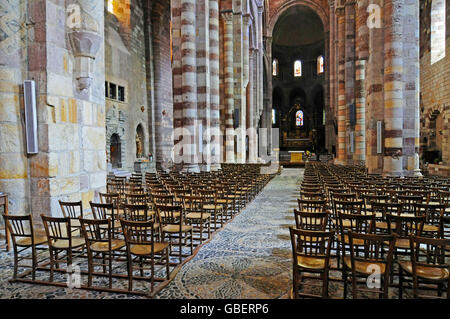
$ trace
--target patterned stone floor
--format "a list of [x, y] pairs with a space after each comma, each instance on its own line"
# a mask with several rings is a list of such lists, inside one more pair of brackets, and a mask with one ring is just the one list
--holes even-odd
[[[217, 298], [287, 298], [291, 283], [291, 253], [288, 227], [293, 224], [292, 210], [296, 205], [296, 193], [303, 169], [284, 169], [281, 175], [276, 176], [246, 208], [214, 236], [212, 240], [201, 247], [196, 256], [184, 265], [170, 284], [159, 293], [155, 298], [200, 298], [204, 299]], [[91, 291], [20, 283], [9, 283], [8, 279], [12, 276], [12, 252], [0, 254], [0, 298], [141, 298], [132, 295]], [[64, 282], [65, 278], [59, 278]]]

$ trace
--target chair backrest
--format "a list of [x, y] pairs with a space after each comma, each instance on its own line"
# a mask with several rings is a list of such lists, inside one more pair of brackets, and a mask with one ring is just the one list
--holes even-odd
[[333, 203], [333, 208], [335, 216], [338, 216], [339, 213], [352, 214], [361, 214], [362, 212], [363, 202], [362, 200], [348, 201], [334, 200]]
[[92, 243], [97, 242], [109, 243], [109, 249], [111, 249], [112, 230], [111, 223], [111, 219], [89, 219], [79, 218], [83, 235], [87, 244], [87, 248], [89, 249]]
[[99, 193], [99, 195], [101, 203], [106, 203], [110, 204], [111, 203], [117, 208], [118, 208], [120, 200], [119, 194], [117, 193]]
[[137, 193], [127, 193], [125, 194], [126, 198], [126, 203], [129, 204], [135, 204], [146, 205], [148, 202], [148, 198], [147, 194]]
[[151, 246], [151, 253], [154, 253], [154, 243], [157, 241], [155, 231], [154, 222], [152, 221], [142, 222], [144, 221], [132, 221], [121, 219], [120, 221], [124, 235], [126, 244], [129, 250], [130, 245], [146, 245]]
[[375, 227], [375, 215], [365, 215], [342, 213], [338, 213], [338, 223], [339, 231], [342, 236], [350, 232], [354, 232], [366, 234], [374, 233]]
[[89, 201], [93, 215], [94, 218], [100, 220], [104, 219], [108, 219], [109, 217], [113, 218], [114, 216], [114, 205], [111, 203], [94, 203], [91, 201]]
[[298, 205], [300, 211], [320, 212], [326, 211], [325, 210], [326, 202], [323, 198], [323, 200], [300, 199], [297, 199]]
[[290, 227], [290, 233], [293, 257], [294, 265], [296, 265], [299, 256], [316, 257], [314, 258], [324, 259], [324, 265], [326, 271], [329, 267], [329, 261], [331, 249], [334, 237], [334, 231], [319, 231], [303, 230]]
[[434, 204], [416, 203], [414, 206], [415, 210], [414, 214], [417, 216], [426, 215], [426, 219], [425, 222], [429, 224], [438, 225], [440, 224], [440, 217], [444, 215], [447, 205], [438, 204]]
[[3, 214], [3, 219], [4, 217], [6, 227], [7, 227], [12, 239], [14, 245], [16, 245], [17, 239], [20, 240], [20, 239], [29, 238], [31, 239], [31, 242], [34, 246], [34, 235], [33, 237], [34, 232], [32, 219], [32, 215], [30, 214], [25, 215], [21, 216], [15, 215], [7, 215]]
[[82, 201], [72, 202], [63, 201], [59, 200], [59, 203], [64, 217], [68, 217], [72, 219], [78, 219], [78, 217], [83, 217], [83, 214]]
[[183, 196], [183, 207], [186, 213], [187, 212], [202, 212], [203, 210], [203, 198], [202, 196], [192, 195], [187, 195]]
[[296, 228], [299, 229], [308, 230], [325, 231], [327, 225], [328, 219], [328, 213], [324, 212], [313, 212], [301, 211], [294, 209], [294, 213], [296, 224]]
[[[393, 255], [395, 240], [395, 235], [364, 234], [350, 231], [348, 234], [349, 240], [352, 269], [356, 269], [355, 265], [357, 261], [362, 265], [367, 265], [365, 269], [367, 273], [374, 273], [379, 275], [383, 274], [385, 286], [384, 288], [385, 292], [385, 298], [387, 298], [387, 284], [393, 260]], [[388, 248], [386, 252], [386, 247]]]
[[420, 236], [422, 233], [423, 227], [426, 217], [425, 215], [419, 216], [404, 215], [400, 215], [386, 214], [388, 222], [388, 229], [389, 233], [394, 234], [398, 236], [398, 238], [402, 238], [406, 239], [413, 235]]
[[124, 204], [123, 206], [125, 218], [126, 220], [137, 221], [148, 221], [151, 217], [149, 213], [148, 206], [145, 204]]
[[42, 215], [41, 216], [43, 222], [46, 235], [51, 246], [56, 240], [68, 240], [69, 244], [69, 247], [71, 247], [72, 240], [71, 231], [71, 217], [53, 217]]
[[441, 216], [440, 225], [440, 233], [439, 237], [442, 238], [446, 239], [450, 239], [450, 216]]
[[182, 225], [183, 223], [183, 209], [181, 205], [162, 205], [156, 204], [155, 206], [158, 215], [162, 224], [166, 225], [171, 224], [178, 224]]

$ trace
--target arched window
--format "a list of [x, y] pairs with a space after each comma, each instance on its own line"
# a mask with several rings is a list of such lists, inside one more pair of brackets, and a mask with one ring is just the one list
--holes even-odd
[[324, 72], [324, 59], [322, 55], [320, 55], [319, 57], [318, 55], [317, 62], [317, 73], [319, 74]]
[[303, 126], [304, 122], [304, 118], [303, 111], [300, 110], [296, 112], [296, 126]]
[[108, 12], [113, 13], [114, 13], [114, 0], [108, 0], [107, 7]]
[[300, 60], [296, 60], [294, 63], [294, 76], [297, 77], [301, 77], [302, 75], [302, 62]]
[[431, 4], [431, 64], [437, 62], [445, 57], [445, 53], [446, 49], [445, 47], [446, 27], [446, 0], [433, 0]]
[[276, 111], [273, 107], [272, 112], [272, 124], [276, 124]]
[[273, 61], [272, 68], [273, 70], [272, 75], [274, 76], [278, 76], [279, 70], [279, 63], [277, 59], [274, 59]]

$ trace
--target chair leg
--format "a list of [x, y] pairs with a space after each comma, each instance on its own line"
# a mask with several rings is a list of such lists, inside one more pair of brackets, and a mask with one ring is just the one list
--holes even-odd
[[348, 275], [346, 266], [344, 264], [342, 272], [342, 277], [344, 284], [343, 298], [346, 299], [348, 290], [348, 283], [347, 281]]
[[52, 282], [53, 282], [54, 272], [54, 262], [55, 264], [54, 257], [54, 252], [52, 248], [49, 248], [50, 260], [50, 277], [49, 281]]
[[132, 260], [131, 255], [129, 252], [127, 256], [128, 264], [128, 282], [129, 280], [128, 289], [130, 291], [132, 291], [133, 287], [133, 273]]
[[112, 252], [110, 252], [108, 256], [109, 262], [109, 287], [111, 290], [112, 286], [112, 258], [113, 260]]
[[402, 299], [403, 295], [403, 272], [401, 267], [399, 267], [399, 293], [398, 295], [399, 299]]
[[14, 266], [13, 279], [16, 279], [17, 278], [18, 268], [18, 251], [16, 246], [14, 246]]

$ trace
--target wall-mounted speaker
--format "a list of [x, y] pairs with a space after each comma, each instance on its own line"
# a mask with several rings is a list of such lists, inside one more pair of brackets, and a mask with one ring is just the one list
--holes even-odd
[[234, 113], [234, 119], [233, 124], [234, 129], [238, 128], [239, 126], [240, 115], [239, 114], [240, 109], [239, 108], [235, 108]]
[[24, 80], [24, 95], [25, 117], [26, 138], [27, 150], [27, 154], [37, 154], [39, 150], [38, 149], [38, 139], [37, 120], [36, 97], [35, 81], [31, 80]]
[[352, 132], [354, 131], [350, 132], [349, 139], [350, 139], [349, 143], [350, 145], [349, 144], [350, 148], [350, 153], [352, 153], [353, 155], [354, 151], [354, 132]]
[[377, 121], [377, 154], [381, 154], [382, 152], [382, 121]]

